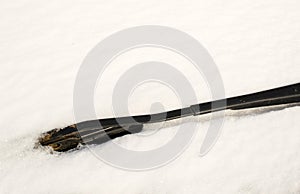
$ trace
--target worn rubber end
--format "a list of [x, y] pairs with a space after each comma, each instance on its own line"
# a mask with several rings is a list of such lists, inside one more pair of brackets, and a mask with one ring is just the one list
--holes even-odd
[[72, 125], [61, 129], [54, 129], [43, 134], [41, 136], [38, 141], [41, 146], [45, 146], [50, 147], [53, 151], [60, 152], [65, 152], [70, 150], [77, 149], [79, 145], [83, 145], [88, 144], [88, 145], [97, 144], [101, 144], [106, 142], [112, 139], [126, 135], [140, 132], [143, 128], [143, 124], [132, 125], [122, 126], [118, 125], [112, 126], [108, 126], [99, 128], [99, 126], [92, 127], [89, 125], [85, 128], [80, 127], [80, 131], [76, 127], [76, 125]]

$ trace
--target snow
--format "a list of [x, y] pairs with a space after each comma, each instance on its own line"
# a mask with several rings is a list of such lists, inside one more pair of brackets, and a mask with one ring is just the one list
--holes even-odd
[[[76, 74], [86, 54], [100, 41], [114, 32], [130, 27], [148, 24], [171, 26], [187, 33], [199, 40], [209, 51], [216, 63], [222, 76], [227, 96], [233, 96], [299, 82], [300, 1], [294, 0], [268, 0], [188, 1], [116, 1], [67, 0], [65, 1], [12, 0], [0, 2], [0, 63], [1, 67], [0, 78], [0, 119], [0, 193], [254, 193], [300, 193], [300, 131], [298, 125], [300, 107], [293, 107], [278, 111], [254, 111], [227, 112], [221, 135], [213, 149], [203, 157], [199, 156], [200, 147], [206, 133], [209, 123], [205, 117], [194, 118], [198, 123], [196, 135], [186, 151], [175, 160], [167, 165], [153, 170], [137, 172], [118, 169], [100, 161], [86, 149], [66, 154], [52, 154], [40, 149], [33, 149], [36, 139], [41, 133], [56, 127], [63, 127], [73, 123], [73, 90]], [[161, 55], [161, 50], [145, 49], [141, 51], [133, 51], [115, 62], [103, 79], [104, 89], [99, 84], [96, 93], [97, 98], [96, 106], [99, 116], [108, 117], [113, 115], [110, 105], [111, 86], [122, 71], [116, 67], [121, 64], [124, 69], [132, 64], [148, 58], [173, 62], [176, 67], [188, 75], [194, 75], [187, 61], [165, 51]], [[180, 104], [173, 93], [165, 88], [150, 84], [136, 90], [129, 102], [130, 113], [147, 113], [152, 102], [159, 100], [169, 109], [176, 107]], [[125, 136], [115, 141], [124, 146], [141, 150], [156, 147], [164, 143], [176, 129], [176, 123], [172, 123], [152, 135], [143, 137], [137, 135]], [[201, 77], [188, 76], [196, 90], [206, 89]], [[198, 96], [200, 102], [210, 98], [206, 90]]]

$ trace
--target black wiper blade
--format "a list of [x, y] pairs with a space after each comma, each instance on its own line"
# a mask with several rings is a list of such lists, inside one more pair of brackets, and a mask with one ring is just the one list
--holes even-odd
[[264, 107], [298, 103], [300, 102], [300, 83], [296, 84], [290, 85], [273, 89], [255, 93], [208, 102], [192, 105], [190, 107], [154, 114], [141, 115], [115, 118], [106, 118], [104, 119], [87, 121], [76, 124], [60, 129], [54, 129], [41, 135], [39, 139], [39, 144], [43, 146], [50, 146], [54, 151], [63, 152], [77, 148], [81, 144], [100, 144], [115, 138], [134, 133], [142, 132], [143, 124], [162, 122], [190, 116], [196, 116], [228, 109], [233, 110], [240, 110], [244, 109]]

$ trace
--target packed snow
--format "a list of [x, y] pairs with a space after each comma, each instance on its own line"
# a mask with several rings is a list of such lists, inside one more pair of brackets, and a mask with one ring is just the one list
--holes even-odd
[[[135, 194], [148, 193], [204, 193], [208, 194], [223, 193], [252, 193], [293, 194], [300, 193], [300, 138], [299, 121], [300, 107], [290, 107], [282, 110], [268, 109], [237, 111], [227, 111], [221, 134], [217, 142], [210, 152], [202, 157], [198, 155], [209, 124], [207, 117], [199, 117], [191, 119], [197, 122], [197, 133], [188, 147], [177, 159], [162, 167], [144, 171], [132, 171], [120, 169], [107, 164], [95, 157], [87, 148], [64, 154], [51, 154], [43, 149], [33, 149], [40, 134], [54, 128], [67, 126], [75, 122], [73, 108], [73, 89], [77, 71], [88, 52], [100, 41], [113, 33], [129, 27], [151, 24], [173, 27], [189, 34], [201, 42], [212, 56], [218, 67], [224, 83], [226, 97], [249, 93], [299, 82], [300, 65], [300, 2], [296, 0], [228, 0], [160, 1], [114, 0], [108, 1], [76, 0], [54, 1], [36, 0], [11, 0], [0, 2], [0, 82], [0, 193], [63, 193], [130, 193]], [[124, 54], [114, 61], [95, 90], [95, 105], [99, 118], [115, 116], [111, 108], [111, 90], [119, 75], [132, 65], [142, 61], [155, 60], [168, 62], [187, 75], [196, 91], [201, 91], [197, 96], [199, 102], [209, 100], [210, 96], [203, 77], [197, 76], [188, 61], [175, 54], [165, 50], [156, 48], [142, 48]], [[180, 108], [181, 104], [174, 92], [156, 83], [149, 83], [136, 88], [129, 100], [128, 105], [131, 114], [149, 113], [152, 102], [161, 102], [166, 109]], [[119, 138], [115, 142], [130, 149], [141, 150], [153, 149], [165, 143], [176, 132], [178, 125], [175, 120], [154, 133], [150, 125], [143, 135], [130, 135]]]

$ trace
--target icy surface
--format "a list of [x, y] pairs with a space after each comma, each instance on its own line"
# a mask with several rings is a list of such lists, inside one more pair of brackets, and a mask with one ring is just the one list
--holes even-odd
[[[148, 24], [165, 25], [185, 31], [203, 43], [213, 57], [218, 66], [224, 82], [227, 96], [242, 94], [298, 82], [300, 73], [300, 20], [300, 2], [296, 0], [270, 0], [188, 1], [114, 1], [78, 1], [11, 0], [0, 2], [0, 84], [0, 193], [192, 193], [252, 193], [293, 194], [300, 193], [300, 140], [299, 119], [300, 107], [295, 107], [272, 112], [227, 113], [221, 136], [213, 149], [204, 157], [199, 157], [199, 150], [208, 125], [207, 120], [199, 118], [198, 133], [189, 147], [179, 158], [166, 166], [154, 170], [142, 172], [131, 172], [114, 168], [98, 160], [86, 149], [67, 154], [53, 155], [38, 149], [32, 149], [39, 134], [53, 128], [65, 126], [74, 123], [72, 94], [76, 73], [81, 63], [88, 52], [95, 44], [112, 33], [129, 27]], [[152, 98], [163, 102], [167, 109], [176, 107], [178, 102], [173, 93], [150, 84], [136, 91], [129, 103], [131, 113], [148, 113]], [[158, 146], [174, 133], [177, 127], [172, 125], [153, 135], [141, 138], [135, 135], [123, 137], [117, 140], [122, 145], [139, 149], [145, 149]], [[114, 83], [110, 80], [120, 69], [111, 67], [103, 84], [107, 86], [100, 92], [99, 86], [97, 92], [100, 100], [95, 103], [101, 117], [111, 117], [109, 87]], [[171, 54], [165, 53], [163, 60], [173, 61], [188, 74], [193, 74], [192, 70], [187, 68], [187, 64], [174, 60]], [[114, 64], [129, 64], [138, 59], [145, 59], [141, 54], [134, 59], [130, 56]], [[191, 76], [191, 81], [196, 89], [202, 88], [204, 83]], [[208, 100], [208, 95], [199, 95], [199, 101]], [[151, 49], [152, 56], [160, 57]], [[145, 96], [145, 100], [139, 100], [140, 95]]]

